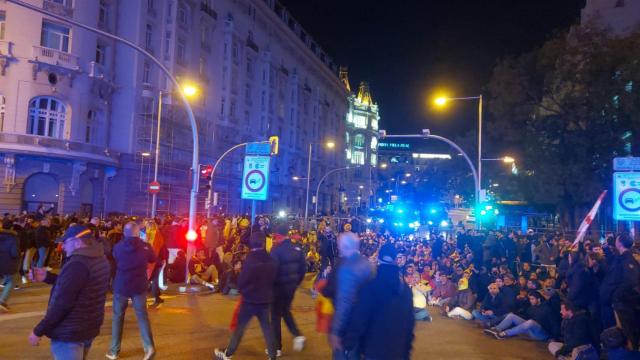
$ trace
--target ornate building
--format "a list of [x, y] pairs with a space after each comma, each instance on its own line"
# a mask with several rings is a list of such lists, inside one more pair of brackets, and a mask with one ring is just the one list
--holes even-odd
[[[356, 93], [351, 93], [348, 98], [349, 107], [346, 117], [345, 146], [345, 157], [348, 165], [356, 168], [348, 172], [348, 180], [342, 200], [345, 209], [351, 209], [351, 214], [356, 207], [360, 211], [367, 209], [373, 204], [373, 198], [377, 181], [376, 169], [378, 164], [378, 133], [380, 117], [378, 105], [373, 101], [369, 87], [366, 82], [361, 82]], [[340, 72], [340, 78], [347, 90], [351, 91], [346, 69], [342, 68]]]
[[[189, 175], [192, 155], [191, 128], [173, 87], [155, 65], [141, 54], [119, 43], [7, 2], [0, 2], [0, 175], [4, 177], [0, 193], [0, 211], [14, 213], [23, 209], [32, 210], [41, 203], [53, 205], [61, 213], [105, 214], [110, 212], [149, 215], [151, 199], [146, 187], [153, 178], [158, 101], [162, 101], [162, 119], [159, 164], [159, 213], [186, 213], [189, 195]], [[348, 96], [338, 77], [338, 69], [326, 52], [280, 4], [272, 0], [28, 0], [32, 4], [132, 41], [161, 61], [179, 80], [197, 85], [200, 94], [191, 100], [198, 126], [201, 164], [211, 164], [226, 150], [237, 143], [265, 140], [271, 135], [280, 135], [280, 154], [272, 160], [269, 201], [259, 202], [258, 213], [279, 210], [299, 213], [304, 209], [305, 181], [294, 181], [292, 176], [305, 174], [307, 164], [306, 148], [310, 142], [329, 139], [335, 142], [335, 152], [315, 151], [312, 157], [313, 178], [344, 164], [342, 136]], [[217, 170], [214, 180], [218, 211], [245, 212], [250, 204], [240, 200], [243, 150], [239, 150], [228, 157]], [[330, 208], [338, 202], [338, 180], [323, 185], [319, 198], [320, 208]], [[204, 190], [199, 197], [198, 212], [204, 212]]]

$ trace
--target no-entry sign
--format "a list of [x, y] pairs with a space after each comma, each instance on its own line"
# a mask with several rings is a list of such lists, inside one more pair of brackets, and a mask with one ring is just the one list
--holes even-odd
[[159, 182], [155, 181], [154, 181], [150, 183], [148, 187], [149, 193], [154, 194], [156, 194], [160, 192], [161, 185]]
[[251, 156], [247, 155], [245, 157], [241, 195], [242, 199], [253, 200], [266, 200], [268, 192], [269, 166], [270, 156]]

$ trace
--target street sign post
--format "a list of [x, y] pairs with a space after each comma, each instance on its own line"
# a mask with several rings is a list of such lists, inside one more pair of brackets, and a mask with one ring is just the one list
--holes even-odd
[[640, 221], [640, 172], [615, 172], [613, 180], [614, 184], [613, 203], [614, 201], [613, 213], [614, 220], [625, 221]]
[[242, 185], [241, 198], [248, 200], [259, 200], [263, 201], [267, 199], [269, 176], [269, 168], [270, 156], [264, 156], [246, 155], [245, 158]]

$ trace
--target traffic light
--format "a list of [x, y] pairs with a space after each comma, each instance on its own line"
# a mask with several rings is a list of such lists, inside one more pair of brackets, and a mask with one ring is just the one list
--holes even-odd
[[199, 175], [200, 181], [199, 189], [203, 190], [207, 190], [207, 191], [211, 189], [211, 185], [210, 184], [212, 179], [213, 167], [212, 165], [200, 164], [200, 170], [199, 168], [200, 177]]
[[271, 147], [271, 156], [273, 156], [278, 154], [279, 146], [279, 137], [277, 136], [271, 136], [269, 139], [269, 140]]

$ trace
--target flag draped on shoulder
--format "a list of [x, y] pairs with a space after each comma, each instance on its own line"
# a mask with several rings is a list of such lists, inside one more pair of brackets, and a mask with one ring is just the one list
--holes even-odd
[[577, 247], [580, 242], [584, 239], [586, 233], [597, 213], [602, 201], [607, 193], [607, 190], [604, 190], [598, 198], [596, 202], [585, 218], [582, 222], [577, 232], [576, 238], [573, 243], [572, 247]]

